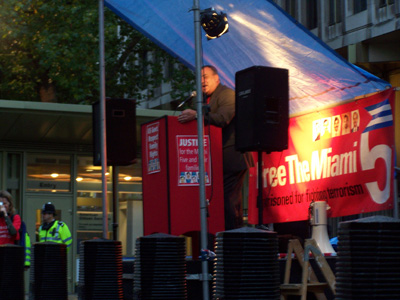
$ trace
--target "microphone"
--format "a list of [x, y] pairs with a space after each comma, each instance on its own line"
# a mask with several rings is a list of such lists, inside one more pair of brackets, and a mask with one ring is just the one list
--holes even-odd
[[187, 97], [184, 101], [180, 103], [177, 107], [178, 108], [182, 107], [183, 105], [191, 100], [195, 97], [196, 97], [197, 93], [196, 91], [192, 91], [192, 92], [189, 97]]

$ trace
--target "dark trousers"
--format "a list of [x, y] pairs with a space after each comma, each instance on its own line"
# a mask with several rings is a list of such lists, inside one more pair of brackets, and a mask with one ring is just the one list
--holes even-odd
[[223, 182], [224, 184], [224, 201], [225, 223], [225, 230], [229, 230], [242, 227], [243, 225], [243, 219], [242, 196], [242, 190], [243, 184], [247, 170], [243, 170], [241, 171], [232, 173], [232, 172], [224, 174]]

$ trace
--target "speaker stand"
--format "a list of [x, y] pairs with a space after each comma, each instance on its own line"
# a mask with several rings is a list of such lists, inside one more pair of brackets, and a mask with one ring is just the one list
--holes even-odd
[[[263, 167], [262, 160], [262, 155], [263, 151], [259, 150], [258, 151], [258, 194], [257, 198], [258, 218], [258, 224], [256, 227], [259, 229], [268, 230], [268, 227], [263, 224], [263, 200], [262, 193], [263, 195], [262, 182], [262, 165]], [[267, 151], [266, 153], [268, 154], [271, 152]]]
[[258, 194], [257, 198], [258, 218], [258, 225], [260, 228], [263, 224], [263, 212], [262, 185], [262, 151], [259, 150], [258, 153]]
[[117, 213], [118, 209], [117, 205], [118, 201], [118, 193], [119, 195], [118, 186], [119, 170], [119, 166], [113, 165], [112, 166], [112, 176], [113, 186], [112, 184], [113, 192], [112, 190], [113, 200], [112, 204], [113, 210], [113, 221], [112, 225], [113, 231], [113, 240], [118, 241], [118, 224]]

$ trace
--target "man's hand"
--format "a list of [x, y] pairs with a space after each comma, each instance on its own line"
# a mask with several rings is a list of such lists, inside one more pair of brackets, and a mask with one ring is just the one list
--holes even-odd
[[195, 110], [189, 109], [185, 109], [187, 110], [182, 111], [180, 115], [178, 117], [178, 121], [181, 123], [185, 123], [196, 119], [197, 117], [197, 112]]

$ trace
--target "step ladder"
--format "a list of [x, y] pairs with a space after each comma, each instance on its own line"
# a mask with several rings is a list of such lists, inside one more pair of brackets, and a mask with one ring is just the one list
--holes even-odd
[[[286, 261], [285, 270], [284, 283], [280, 285], [281, 295], [281, 300], [287, 300], [287, 295], [297, 295], [301, 296], [301, 300], [307, 300], [307, 292], [313, 292], [317, 300], [325, 300], [327, 299], [324, 293], [324, 290], [329, 287], [334, 295], [335, 293], [335, 276], [325, 258], [314, 239], [306, 239], [305, 242], [304, 251], [298, 239], [291, 239], [288, 244], [288, 251]], [[290, 277], [292, 262], [292, 256], [294, 252], [302, 269], [302, 279], [301, 283], [290, 283]], [[309, 261], [311, 252], [314, 257], [316, 262], [325, 278], [326, 282], [319, 282]]]

